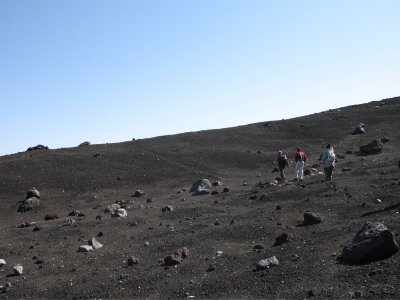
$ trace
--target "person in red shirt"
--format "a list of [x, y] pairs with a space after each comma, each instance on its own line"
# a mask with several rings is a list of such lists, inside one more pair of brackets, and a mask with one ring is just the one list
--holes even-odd
[[304, 165], [307, 159], [307, 157], [304, 151], [299, 147], [295, 155], [295, 180], [300, 181], [304, 180], [303, 179]]

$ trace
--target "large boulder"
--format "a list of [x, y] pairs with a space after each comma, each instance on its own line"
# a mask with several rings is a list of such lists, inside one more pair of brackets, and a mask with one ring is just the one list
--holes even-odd
[[383, 148], [383, 144], [380, 140], [376, 139], [369, 143], [370, 144], [363, 145], [359, 147], [361, 156], [362, 155], [369, 155], [378, 154], [382, 152]]
[[40, 206], [40, 201], [39, 199], [35, 197], [31, 197], [21, 202], [18, 208], [18, 212], [25, 212], [31, 210], [36, 207]]
[[396, 241], [391, 231], [383, 224], [379, 222], [373, 223], [368, 221], [355, 236], [352, 241], [348, 242], [344, 247], [340, 258], [342, 262], [349, 264], [369, 263], [369, 262], [387, 258], [393, 255], [399, 250], [399, 246]]
[[209, 189], [210, 189], [212, 185], [208, 179], [200, 179], [202, 180], [198, 180], [194, 183], [193, 184], [190, 190], [193, 196], [209, 194], [210, 193]]

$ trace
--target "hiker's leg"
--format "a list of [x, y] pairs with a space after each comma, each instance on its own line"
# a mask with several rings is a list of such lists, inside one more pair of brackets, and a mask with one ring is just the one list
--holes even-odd
[[300, 171], [300, 180], [303, 180], [304, 166], [304, 162], [300, 162], [299, 173]]
[[325, 180], [328, 180], [329, 178], [329, 168], [324, 168], [325, 178]]

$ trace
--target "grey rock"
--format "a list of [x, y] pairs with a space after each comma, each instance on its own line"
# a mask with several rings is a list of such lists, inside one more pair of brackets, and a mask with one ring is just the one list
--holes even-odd
[[166, 206], [162, 208], [162, 212], [168, 212], [173, 211], [173, 207], [169, 205], [167, 206]]
[[78, 250], [78, 252], [88, 252], [93, 250], [93, 247], [89, 245], [81, 245]]
[[18, 208], [18, 212], [25, 212], [31, 210], [36, 207], [40, 206], [40, 202], [41, 203], [39, 199], [35, 197], [31, 197], [21, 202]]
[[94, 250], [102, 247], [104, 246], [100, 243], [99, 243], [95, 237], [92, 237], [90, 241], [89, 239], [89, 245], [92, 246], [92, 247]]
[[207, 179], [203, 179], [199, 180], [194, 183], [193, 184], [190, 190], [193, 196], [203, 195], [208, 194], [210, 193], [209, 189], [211, 188], [211, 184], [209, 180]]
[[116, 209], [111, 212], [111, 217], [114, 218], [123, 218], [127, 217], [127, 211], [125, 209], [121, 208], [117, 209]]
[[48, 147], [41, 144], [36, 145], [38, 146], [29, 147], [27, 150], [29, 153], [29, 151], [40, 150], [46, 150], [50, 149]]
[[216, 181], [212, 183], [212, 186], [216, 187], [217, 186], [222, 186], [222, 182], [218, 181]]
[[366, 263], [387, 258], [393, 255], [399, 250], [399, 246], [396, 241], [393, 234], [383, 223], [378, 222], [374, 223], [368, 221], [355, 236], [352, 241], [349, 242], [344, 246], [340, 260], [345, 263], [352, 264]]
[[136, 257], [132, 256], [130, 256], [127, 261], [127, 265], [130, 266], [132, 266], [139, 263], [139, 261]]
[[318, 214], [311, 212], [308, 212], [304, 213], [304, 220], [303, 225], [310, 225], [317, 224], [322, 222], [321, 218]]
[[89, 146], [91, 143], [89, 141], [85, 141], [80, 144], [79, 145], [78, 147]]
[[121, 205], [117, 203], [114, 203], [110, 205], [105, 209], [105, 211], [103, 212], [107, 213], [117, 209], [121, 208]]
[[179, 249], [173, 253], [170, 254], [164, 258], [164, 264], [168, 266], [172, 266], [180, 263], [184, 261], [183, 260], [187, 258], [189, 254], [189, 250], [185, 247]]
[[13, 267], [12, 270], [13, 275], [17, 275], [16, 276], [22, 275], [23, 271], [23, 266], [19, 265], [17, 265]]
[[0, 259], [0, 267], [4, 266], [5, 264], [6, 266], [6, 261], [4, 259]]
[[355, 128], [352, 133], [354, 135], [360, 134], [364, 134], [366, 133], [365, 129], [365, 125], [363, 123], [359, 123]]
[[273, 256], [266, 259], [262, 260], [261, 260], [256, 264], [256, 268], [257, 270], [261, 270], [276, 266], [280, 265], [279, 264], [279, 262], [275, 256]]
[[134, 197], [140, 197], [145, 195], [146, 194], [142, 191], [144, 190], [136, 190], [133, 196]]
[[278, 246], [288, 242], [292, 240], [293, 236], [291, 233], [283, 233], [277, 237], [275, 242], [274, 246]]
[[369, 143], [370, 144], [363, 145], [359, 147], [361, 156], [362, 155], [369, 155], [378, 154], [382, 152], [383, 150], [383, 143], [379, 140], [376, 139]]
[[35, 197], [39, 199], [40, 197], [40, 192], [34, 187], [31, 188], [31, 189], [27, 191], [26, 198], [27, 199], [32, 198], [30, 197]]

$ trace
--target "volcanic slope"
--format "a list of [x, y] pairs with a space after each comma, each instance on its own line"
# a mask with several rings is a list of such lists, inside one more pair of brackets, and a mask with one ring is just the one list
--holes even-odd
[[[25, 298], [71, 299], [100, 298], [252, 298], [304, 298], [313, 295], [320, 298], [400, 298], [399, 253], [386, 259], [361, 265], [347, 265], [337, 262], [344, 244], [352, 239], [366, 221], [381, 221], [397, 236], [400, 231], [399, 213], [400, 193], [400, 97], [342, 108], [288, 120], [272, 121], [225, 129], [186, 133], [114, 144], [94, 145], [52, 150], [37, 150], [0, 157], [0, 258], [8, 263], [0, 268], [0, 299]], [[273, 172], [276, 150], [287, 152], [291, 161], [298, 146], [303, 147], [308, 156], [306, 168], [315, 167], [320, 174], [307, 176], [302, 184], [293, 183], [293, 163], [286, 171], [289, 182], [268, 187], [265, 183], [273, 181], [278, 174]], [[335, 148], [338, 158], [332, 182], [324, 182], [323, 169], [316, 161], [328, 142]], [[26, 192], [33, 186], [40, 191], [40, 206], [26, 212], [17, 212], [19, 203], [25, 199]], [[193, 196], [188, 192], [195, 181], [203, 178], [223, 183], [210, 189], [213, 194]], [[360, 145], [382, 138], [388, 139], [381, 154], [362, 156], [357, 154]], [[185, 246], [190, 254], [178, 265], [165, 267], [162, 263], [165, 256]], [[113, 219], [105, 209], [115, 201], [127, 208], [127, 218]], [[305, 211], [319, 213], [323, 223], [310, 226], [301, 226]], [[255, 271], [256, 262], [275, 255], [280, 265], [264, 270]], [[85, 244], [94, 236], [104, 247], [87, 253], [78, 252], [78, 247]], [[291, 234], [291, 241], [274, 247], [276, 237], [283, 233]], [[355, 126], [362, 121], [366, 126], [366, 135], [352, 135]], [[22, 276], [12, 276], [11, 268], [19, 263], [24, 268]], [[138, 258], [138, 264], [127, 266], [129, 256]], [[60, 218], [45, 221], [46, 214], [55, 214]], [[83, 212], [82, 216], [68, 216], [74, 209]], [[132, 197], [136, 190], [142, 190], [146, 195]], [[24, 222], [37, 222], [28, 227], [18, 228]], [[161, 212], [166, 205], [172, 206], [173, 211]]]

